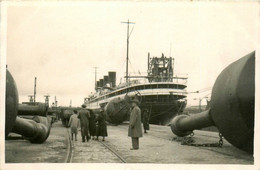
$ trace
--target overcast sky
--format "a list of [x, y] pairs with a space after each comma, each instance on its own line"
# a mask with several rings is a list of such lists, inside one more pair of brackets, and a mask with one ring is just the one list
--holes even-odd
[[[219, 73], [228, 65], [256, 49], [257, 32], [259, 17], [259, 3], [248, 3], [184, 2], [101, 2], [61, 3], [22, 3], [10, 5], [7, 10], [7, 65], [17, 84], [19, 95], [19, 102], [28, 101], [28, 95], [33, 95], [34, 77], [37, 77], [37, 101], [44, 101], [44, 95], [49, 94], [53, 103], [55, 95], [60, 105], [69, 105], [71, 99], [73, 106], [81, 105], [84, 98], [94, 91], [95, 78], [94, 67], [98, 67], [98, 79], [102, 78], [109, 71], [117, 71], [117, 85], [125, 73], [126, 53], [126, 31], [127, 25], [120, 22], [129, 20], [137, 24], [129, 26], [133, 29], [130, 39], [130, 48], [129, 52], [130, 62], [129, 66], [130, 72], [140, 72], [145, 73], [147, 69], [147, 55], [149, 51], [152, 56], [160, 57], [163, 52], [167, 57], [171, 54], [174, 59], [174, 72], [188, 74], [188, 84], [187, 92], [212, 87]], [[189, 95], [187, 104], [197, 104], [194, 98], [204, 96], [211, 91], [195, 95]]]

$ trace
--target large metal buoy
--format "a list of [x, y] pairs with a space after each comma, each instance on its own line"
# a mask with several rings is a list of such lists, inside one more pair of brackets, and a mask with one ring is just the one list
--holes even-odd
[[5, 104], [6, 108], [5, 125], [5, 134], [6, 138], [7, 136], [12, 129], [15, 123], [16, 117], [18, 113], [18, 104], [19, 100], [18, 95], [16, 84], [12, 76], [8, 70], [6, 70], [6, 95]]
[[45, 103], [30, 103], [26, 104], [22, 103], [24, 104], [19, 104], [18, 107], [18, 115], [24, 115], [22, 116], [29, 115], [36, 115], [46, 117], [47, 115], [48, 108]]
[[254, 133], [254, 117], [255, 113], [254, 109], [255, 95], [255, 52], [252, 52], [231, 64], [223, 70], [216, 80], [212, 91], [210, 109], [207, 111], [190, 116], [185, 115], [178, 116], [174, 118], [171, 124], [171, 128], [174, 134], [181, 136], [185, 136], [190, 134], [193, 130], [214, 125], [218, 128], [220, 133], [224, 136], [226, 140], [236, 147], [247, 152], [253, 153]]
[[[12, 76], [8, 70], [6, 70], [6, 111], [5, 132], [5, 136], [7, 137], [10, 132], [13, 132], [21, 135], [33, 143], [42, 143], [48, 138], [50, 131], [51, 127], [51, 123], [46, 116], [45, 117], [41, 116], [36, 116], [33, 114], [34, 117], [31, 120], [22, 118], [17, 116], [19, 111], [18, 102], [19, 102], [18, 98], [18, 94], [16, 84]], [[25, 107], [23, 106], [21, 111], [20, 112], [20, 113], [24, 113], [26, 115], [32, 115], [31, 113], [35, 113], [33, 111], [37, 110], [41, 110], [40, 108], [36, 109], [37, 106], [31, 106], [29, 105]], [[42, 104], [38, 107], [42, 108]], [[43, 115], [46, 115], [46, 113], [43, 113]], [[27, 114], [26, 112], [27, 109]]]
[[34, 116], [32, 120], [28, 119], [24, 119], [19, 117], [17, 117], [13, 128], [12, 131], [13, 132], [21, 135], [32, 143], [43, 143], [48, 137], [51, 129], [51, 125], [49, 120], [45, 117], [39, 116]]
[[130, 104], [128, 102], [128, 97], [123, 97], [125, 98], [116, 98], [112, 100], [108, 103], [107, 104], [104, 109], [107, 116], [107, 121], [114, 124], [119, 124], [128, 119], [129, 115]]
[[58, 108], [61, 110], [60, 113], [60, 118], [62, 122], [63, 126], [68, 127], [69, 120], [71, 116], [72, 114], [73, 116], [73, 111], [76, 110], [78, 111], [82, 109], [81, 107], [62, 107], [64, 106]]

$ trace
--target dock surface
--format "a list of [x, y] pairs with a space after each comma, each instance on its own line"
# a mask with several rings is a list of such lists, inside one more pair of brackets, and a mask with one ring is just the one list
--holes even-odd
[[[49, 138], [42, 144], [32, 144], [28, 141], [20, 138], [13, 140], [5, 140], [5, 160], [6, 164], [13, 163], [144, 163], [167, 164], [229, 164], [252, 165], [254, 164], [254, 160], [253, 156], [234, 147], [225, 140], [222, 147], [187, 146], [181, 144], [183, 138], [176, 137], [171, 131], [169, 126], [150, 125], [150, 129], [147, 134], [143, 134], [143, 137], [139, 139], [140, 150], [130, 150], [131, 146], [131, 138], [127, 136], [128, 132], [128, 123], [124, 123], [118, 126], [108, 125], [108, 135], [103, 143], [101, 136], [98, 141], [92, 139], [88, 142], [82, 143], [80, 132], [78, 132], [78, 141], [71, 141], [69, 137], [69, 129], [62, 126], [61, 122], [57, 122], [52, 125], [51, 132]], [[195, 144], [212, 143], [217, 143], [219, 139], [218, 133], [205, 131], [196, 130], [191, 138]]]

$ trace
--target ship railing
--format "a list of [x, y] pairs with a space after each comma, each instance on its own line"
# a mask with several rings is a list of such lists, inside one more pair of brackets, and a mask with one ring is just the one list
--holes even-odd
[[[138, 75], [133, 75], [129, 74], [128, 79], [129, 77], [130, 81], [122, 83], [120, 88], [136, 84], [150, 83], [155, 82], [172, 82], [178, 84], [187, 85], [188, 74], [184, 73], [175, 73], [172, 77], [168, 76], [159, 76], [161, 75], [156, 76]], [[126, 79], [126, 76], [125, 77]]]
[[[168, 82], [173, 83], [179, 85], [185, 85], [186, 87], [187, 83], [187, 76], [186, 76], [182, 74], [175, 74], [175, 77], [173, 77], [173, 81], [157, 82], [149, 82], [147, 78], [138, 79], [130, 80], [127, 85], [127, 83], [123, 83], [117, 86], [118, 87], [113, 90], [115, 90], [130, 87], [128, 86], [138, 85], [158, 83], [170, 83]], [[98, 98], [103, 96], [111, 92], [109, 91], [99, 91], [99, 93], [96, 97], [96, 95], [94, 95], [89, 99], [92, 100], [96, 100], [94, 99], [98, 100]], [[182, 94], [186, 94], [185, 92]]]
[[157, 81], [150, 81], [149, 83], [149, 80], [145, 78], [141, 79], [137, 79], [130, 81], [127, 83], [126, 82], [124, 83], [119, 84], [116, 89], [118, 89], [134, 85], [144, 84], [159, 83], [168, 83], [168, 82], [181, 85], [187, 85], [187, 78], [185, 77], [174, 77], [170, 80], [160, 81], [159, 82]]
[[157, 103], [158, 105], [158, 102], [173, 102], [174, 99], [174, 101], [183, 102], [187, 102], [187, 98], [185, 97], [179, 97], [175, 98], [147, 98], [145, 99], [145, 103]]
[[[173, 91], [174, 90], [164, 90], [158, 91], [154, 92], [156, 91], [152, 91], [149, 89], [144, 89], [142, 90], [137, 90], [139, 91], [141, 95], [168, 95], [183, 96], [187, 96], [187, 91], [185, 90], [179, 90], [181, 89], [177, 90], [177, 89]], [[130, 96], [131, 94], [133, 92], [130, 92]]]

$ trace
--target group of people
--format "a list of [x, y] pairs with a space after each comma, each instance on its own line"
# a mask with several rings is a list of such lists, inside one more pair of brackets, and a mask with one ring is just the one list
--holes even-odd
[[[96, 140], [98, 140], [98, 137], [101, 136], [103, 137], [103, 141], [105, 140], [105, 136], [107, 136], [106, 117], [104, 110], [101, 110], [99, 115], [98, 113], [97, 117], [92, 111], [87, 111], [85, 103], [84, 105], [83, 103], [82, 108], [78, 113], [77, 110], [74, 110], [74, 114], [70, 117], [69, 124], [69, 125], [71, 129], [71, 137], [73, 141], [73, 135], [75, 135], [75, 139], [77, 142], [77, 132], [80, 124], [81, 130], [82, 142], [85, 142], [85, 140], [89, 141], [92, 137], [93, 140], [96, 135]], [[132, 141], [132, 146], [131, 150], [138, 150], [139, 148], [139, 138], [143, 136], [142, 129], [141, 111], [138, 105], [139, 105], [139, 101], [136, 99], [132, 100], [131, 101], [130, 119], [129, 121], [128, 136], [131, 137]], [[144, 109], [143, 112], [143, 121], [144, 133], [147, 133], [147, 130], [149, 130], [149, 116], [148, 109]]]
[[93, 141], [94, 139], [98, 140], [99, 136], [101, 136], [103, 137], [103, 141], [105, 141], [105, 137], [107, 136], [107, 129], [105, 119], [105, 114], [103, 109], [101, 109], [100, 113], [97, 115], [95, 115], [92, 111], [88, 111], [85, 104], [83, 104], [82, 107], [82, 109], [78, 111], [76, 110], [74, 110], [74, 114], [70, 117], [69, 124], [68, 124], [71, 130], [71, 138], [73, 141], [73, 136], [75, 136], [75, 141], [77, 141], [77, 132], [80, 125], [81, 131], [82, 142], [85, 142], [87, 139], [87, 143], [92, 137]]

